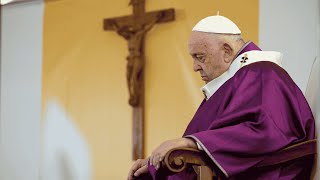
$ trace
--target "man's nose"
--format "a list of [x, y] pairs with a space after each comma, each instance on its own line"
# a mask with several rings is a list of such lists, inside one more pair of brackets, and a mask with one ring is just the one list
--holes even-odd
[[194, 60], [193, 63], [193, 70], [196, 72], [200, 70], [201, 70], [201, 66], [198, 64], [196, 60]]

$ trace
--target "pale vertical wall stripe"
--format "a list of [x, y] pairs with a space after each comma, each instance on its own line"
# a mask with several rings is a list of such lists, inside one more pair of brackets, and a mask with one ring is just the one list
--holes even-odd
[[1, 101], [0, 137], [1, 139], [0, 146], [1, 151], [0, 172], [0, 180], [37, 180], [39, 176], [40, 136], [41, 91], [42, 55], [43, 5], [43, 1], [33, 1], [27, 3], [15, 4], [3, 6], [1, 31], [2, 35], [1, 44]]
[[42, 164], [41, 165], [41, 180], [91, 180], [91, 162], [90, 151], [87, 143], [85, 139], [71, 117], [67, 114], [59, 102], [54, 99], [50, 99], [46, 105], [46, 110], [44, 116], [43, 137], [43, 152], [44, 156], [41, 160]]
[[[2, 125], [1, 118], [1, 90], [2, 92], [1, 83], [2, 85], [1, 80], [2, 74], [1, 70], [2, 64], [2, 30], [3, 32], [2, 23], [2, 13], [3, 15], [2, 11], [3, 7], [1, 5], [0, 8], [0, 131], [2, 127], [1, 123]], [[3, 169], [5, 164], [3, 163], [4, 161], [3, 152], [2, 148], [3, 150], [1, 143], [2, 139], [1, 132], [0, 134], [0, 173], [2, 172], [2, 168]], [[1, 178], [1, 174], [0, 176]]]
[[[315, 119], [316, 125], [317, 138], [319, 138], [320, 126], [320, 78], [319, 80], [320, 74], [320, 60], [318, 57], [314, 62], [312, 68], [312, 72], [311, 70], [309, 81], [308, 79], [308, 84], [306, 94], [306, 98], [308, 101], [311, 109], [313, 113]], [[320, 175], [318, 171], [319, 169], [319, 160], [320, 162], [319, 153], [319, 143], [318, 145], [318, 157], [313, 168], [314, 178], [314, 180], [316, 180], [320, 179]]]

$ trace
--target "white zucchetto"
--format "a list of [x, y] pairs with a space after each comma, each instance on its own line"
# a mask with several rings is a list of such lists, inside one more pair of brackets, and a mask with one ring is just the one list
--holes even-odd
[[205, 18], [201, 20], [193, 27], [192, 31], [206, 32], [210, 33], [225, 34], [241, 34], [241, 32], [237, 25], [229, 19], [223, 16], [217, 15], [215, 16], [210, 16]]

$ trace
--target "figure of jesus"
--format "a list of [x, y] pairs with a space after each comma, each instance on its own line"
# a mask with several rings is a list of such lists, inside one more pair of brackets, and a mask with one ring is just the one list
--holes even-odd
[[126, 26], [119, 28], [115, 22], [114, 25], [118, 34], [125, 38], [128, 42], [129, 55], [127, 57], [127, 72], [126, 76], [127, 80], [127, 84], [129, 92], [129, 104], [134, 107], [139, 106], [140, 102], [140, 96], [142, 92], [142, 86], [143, 82], [142, 75], [145, 63], [145, 60], [143, 54], [144, 39], [145, 35], [153, 26], [156, 23], [157, 19], [151, 22], [138, 27]]

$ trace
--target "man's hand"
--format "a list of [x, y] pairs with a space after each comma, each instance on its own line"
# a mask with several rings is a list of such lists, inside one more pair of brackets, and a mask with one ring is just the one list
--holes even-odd
[[139, 176], [140, 175], [148, 172], [148, 167], [147, 163], [148, 159], [138, 159], [138, 161], [137, 159], [131, 168], [129, 172], [128, 177], [127, 179], [129, 180], [133, 180], [134, 178]]
[[158, 170], [160, 166], [160, 163], [163, 159], [166, 153], [170, 150], [174, 148], [197, 148], [196, 142], [193, 140], [189, 138], [181, 138], [177, 139], [171, 140], [166, 141], [163, 143], [153, 151], [151, 156], [150, 157], [150, 164], [154, 166]]

